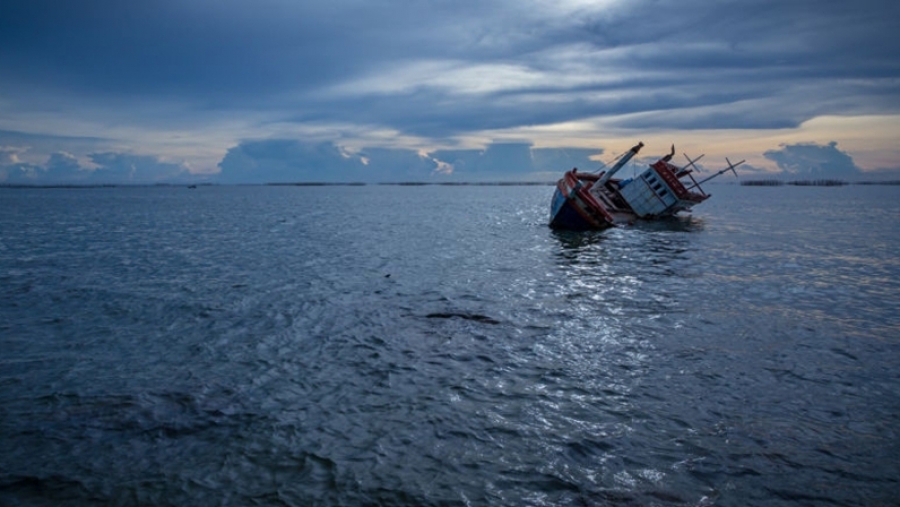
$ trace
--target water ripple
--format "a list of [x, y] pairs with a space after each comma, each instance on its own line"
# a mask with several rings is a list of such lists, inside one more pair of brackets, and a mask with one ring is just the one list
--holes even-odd
[[0, 503], [12, 505], [651, 505], [670, 506], [759, 505], [889, 505], [897, 488], [898, 360], [898, 240], [893, 230], [900, 213], [893, 189], [849, 187], [834, 190], [849, 206], [822, 208], [806, 189], [776, 189], [792, 195], [761, 196], [756, 189], [725, 187], [695, 216], [596, 233], [553, 232], [545, 226], [548, 188], [540, 187], [247, 187], [76, 189], [0, 189], [7, 214], [0, 217], [0, 430]]

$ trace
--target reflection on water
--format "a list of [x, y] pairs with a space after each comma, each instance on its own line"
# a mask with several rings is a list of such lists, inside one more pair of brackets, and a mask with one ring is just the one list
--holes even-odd
[[558, 242], [561, 248], [558, 253], [561, 255], [574, 255], [579, 251], [591, 246], [599, 244], [606, 238], [606, 231], [572, 231], [553, 229], [549, 232]]
[[591, 266], [596, 269], [584, 274], [611, 276], [631, 276], [642, 273], [668, 276], [690, 271], [686, 262], [690, 259], [689, 253], [692, 248], [692, 236], [703, 231], [703, 221], [690, 217], [673, 217], [669, 220], [643, 221], [633, 226], [615, 228], [602, 231], [564, 231], [554, 230], [550, 233], [560, 247], [553, 252], [563, 266]]
[[638, 230], [658, 232], [699, 232], [703, 230], [705, 225], [704, 219], [687, 213], [674, 216], [666, 217], [654, 220], [640, 220], [635, 222], [631, 227]]
[[640, 220], [630, 225], [599, 231], [571, 231], [554, 229], [550, 232], [564, 250], [571, 249], [578, 250], [602, 242], [614, 231], [623, 229], [637, 231], [641, 233], [697, 233], [702, 231], [704, 227], [704, 219], [688, 215], [678, 215], [655, 220]]

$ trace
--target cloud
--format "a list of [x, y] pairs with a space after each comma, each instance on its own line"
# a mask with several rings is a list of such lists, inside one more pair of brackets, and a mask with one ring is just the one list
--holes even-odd
[[435, 162], [410, 150], [379, 148], [368, 148], [356, 153], [347, 152], [331, 142], [307, 143], [290, 139], [274, 139], [270, 140], [245, 141], [230, 149], [219, 165], [222, 171], [218, 181], [230, 183], [315, 182], [368, 182], [410, 179], [420, 181], [428, 177], [438, 167]]
[[189, 175], [187, 169], [183, 164], [163, 162], [158, 157], [152, 156], [110, 152], [89, 154], [90, 161], [98, 167], [90, 172], [90, 181], [104, 183], [141, 184], [160, 182], [171, 182], [183, 180]]
[[481, 179], [495, 175], [526, 174], [534, 171], [534, 165], [531, 155], [529, 143], [498, 143], [489, 145], [485, 150], [443, 150], [435, 152], [433, 156], [437, 159], [443, 161], [452, 166], [454, 174], [460, 177], [467, 177], [473, 179]]
[[20, 155], [28, 150], [26, 148], [11, 146], [0, 147], [0, 182], [11, 184], [26, 184], [36, 180], [40, 174], [40, 168], [33, 164], [25, 162], [20, 159]]
[[429, 153], [393, 148], [364, 148], [356, 152], [349, 152], [330, 142], [310, 143], [288, 139], [245, 141], [230, 149], [220, 164], [222, 171], [218, 181], [229, 183], [313, 182], [430, 182], [546, 179], [546, 173], [556, 174], [576, 166], [586, 170], [594, 168], [599, 164], [589, 158], [599, 154], [603, 150], [571, 148], [533, 148], [529, 143], [491, 143], [484, 149], [437, 150]]
[[38, 183], [75, 183], [87, 180], [90, 175], [90, 171], [83, 167], [75, 156], [69, 153], [63, 152], [58, 152], [52, 154], [42, 168], [43, 172], [40, 176]]
[[14, 165], [21, 162], [19, 154], [27, 150], [26, 148], [11, 146], [0, 146], [0, 166]]
[[[252, 5], [239, 2], [161, 2], [142, 4], [103, 1], [67, 2], [36, 0], [6, 3], [0, 13], [0, 64], [16, 71], [5, 83], [66, 83], [66, 89], [124, 99], [169, 98], [194, 104], [198, 112], [242, 108], [286, 112], [296, 117], [346, 121], [358, 113], [408, 133], [451, 134], [494, 118], [488, 128], [502, 128], [554, 117], [558, 122], [601, 114], [622, 114], [659, 110], [678, 110], [773, 97], [788, 105], [799, 88], [826, 96], [832, 110], [843, 112], [887, 105], [897, 111], [894, 57], [900, 50], [891, 21], [900, 15], [900, 6], [871, 0], [851, 5], [833, 0], [778, 2], [763, 0], [736, 2], [569, 2], [555, 10], [540, 2], [476, 1], [414, 3], [404, 2], [294, 2], [271, 0]], [[795, 124], [819, 113], [817, 101], [804, 101], [806, 106], [770, 110], [765, 125]], [[704, 115], [702, 125], [714, 128], [749, 124], [741, 115]], [[837, 101], [838, 94], [829, 95], [835, 84], [849, 90], [846, 80], [866, 83], [867, 95], [856, 86], [855, 100]], [[675, 115], [669, 122], [684, 118], [693, 129], [699, 120], [691, 115]], [[372, 101], [374, 115], [357, 104]]]
[[783, 172], [791, 176], [815, 178], [840, 178], [860, 176], [862, 172], [854, 163], [851, 157], [837, 148], [837, 142], [831, 142], [825, 145], [821, 145], [814, 143], [805, 143], [789, 145], [781, 145], [781, 149], [766, 151], [763, 155], [768, 159], [774, 161]]
[[[472, 129], [499, 129], [604, 116], [622, 116], [619, 127], [648, 129], [775, 128], [794, 127], [820, 114], [868, 114], [899, 110], [896, 88], [897, 69], [892, 56], [900, 47], [884, 18], [884, 8], [899, 14], [897, 6], [850, 7], [838, 2], [757, 2], [670, 2], [641, 2], [611, 10], [586, 10], [579, 16], [542, 25], [534, 18], [519, 19], [515, 29], [533, 29], [531, 38], [520, 31], [511, 46], [482, 53], [473, 47], [460, 58], [422, 58], [378, 66], [347, 76], [346, 80], [328, 89], [335, 94], [321, 103], [335, 115], [363, 113], [367, 122], [380, 118], [404, 131], [430, 136], [452, 135]], [[507, 20], [497, 20], [501, 30], [514, 27]], [[342, 108], [342, 102], [371, 107]], [[872, 40], [884, 45], [873, 48]]]
[[576, 148], [533, 148], [530, 143], [491, 143], [484, 150], [438, 150], [431, 154], [434, 158], [448, 165], [456, 179], [471, 181], [498, 180], [548, 180], [548, 174], [556, 175], [577, 166], [583, 171], [595, 169], [599, 164], [589, 158], [600, 154], [603, 150]]
[[443, 172], [439, 161], [426, 154], [404, 149], [378, 148], [365, 148], [359, 152], [359, 156], [365, 161], [367, 180], [398, 182], [405, 181], [434, 181], [436, 176], [449, 174], [444, 168]]
[[[815, 117], [900, 116], [899, 38], [893, 25], [900, 14], [900, 3], [868, 0], [851, 3], [835, 0], [725, 0], [547, 1], [535, 0], [380, 1], [264, 0], [252, 4], [240, 1], [142, 2], [35, 0], [0, 2], [0, 145], [15, 144], [15, 137], [41, 137], [22, 166], [5, 165], [8, 174], [33, 174], [54, 153], [67, 152], [88, 166], [91, 153], [145, 154], [151, 160], [107, 160], [109, 177], [153, 179], [146, 171], [157, 170], [161, 179], [189, 165], [196, 171], [222, 169], [224, 180], [235, 181], [261, 174], [277, 178], [309, 177], [398, 178], [450, 171], [447, 160], [418, 157], [418, 153], [471, 145], [476, 138], [485, 152], [450, 154], [464, 166], [540, 168], [532, 148], [505, 146], [490, 133], [515, 131], [532, 135], [514, 140], [532, 146], [552, 145], [538, 135], [557, 125], [593, 124], [590, 137], [608, 142], [610, 138], [678, 131], [795, 129]], [[299, 132], [330, 132], [311, 146]], [[395, 156], [407, 172], [398, 174], [394, 163], [378, 164]], [[370, 143], [369, 132], [396, 132]], [[301, 143], [247, 140], [301, 139]], [[563, 139], [553, 138], [552, 146], [568, 146]], [[354, 159], [337, 146], [353, 147]], [[359, 146], [368, 146], [372, 156], [361, 155]], [[414, 151], [375, 153], [374, 149]]]
[[192, 180], [184, 164], [163, 162], [158, 157], [114, 152], [90, 153], [87, 158], [89, 162], [85, 165], [72, 154], [65, 152], [54, 152], [42, 163], [22, 162], [19, 157], [28, 152], [29, 148], [15, 147], [0, 148], [0, 183], [19, 185], [55, 185], [130, 184], [171, 183]]

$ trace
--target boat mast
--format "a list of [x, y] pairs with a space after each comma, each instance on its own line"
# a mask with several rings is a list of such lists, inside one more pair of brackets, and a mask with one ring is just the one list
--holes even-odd
[[731, 163], [729, 159], [726, 156], [726, 160], [729, 166], [706, 178], [696, 183], [687, 189], [689, 190], [700, 186], [700, 184], [704, 183], [716, 177], [721, 175], [730, 170], [731, 170], [737, 178], [737, 174], [735, 168], [745, 162], [745, 160], [735, 163]]
[[637, 154], [644, 145], [641, 141], [620, 158], [618, 162], [598, 180], [596, 184], [598, 187], [603, 185], [632, 158]]

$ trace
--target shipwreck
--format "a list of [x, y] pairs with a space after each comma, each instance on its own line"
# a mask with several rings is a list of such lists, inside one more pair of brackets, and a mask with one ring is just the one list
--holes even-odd
[[704, 155], [692, 159], [686, 155], [688, 163], [680, 168], [671, 162], [675, 149], [632, 178], [618, 179], [614, 177], [645, 145], [641, 142], [622, 155], [616, 163], [607, 170], [598, 173], [580, 172], [575, 168], [566, 172], [558, 182], [551, 202], [550, 227], [557, 229], [580, 230], [599, 230], [620, 225], [633, 223], [640, 219], [659, 219], [690, 211], [692, 207], [708, 199], [711, 195], [702, 189], [702, 184], [730, 170], [737, 176], [735, 168], [744, 162], [731, 163], [726, 157], [727, 167], [699, 181], [693, 176], [700, 169], [695, 165]]

